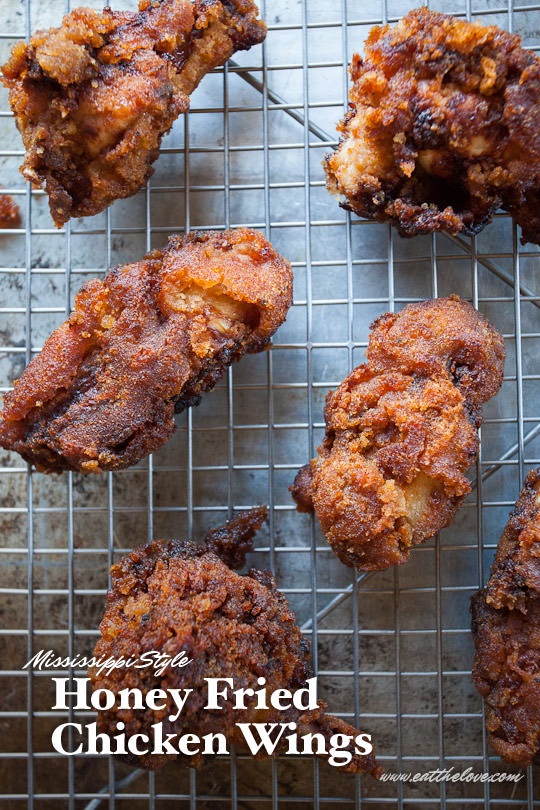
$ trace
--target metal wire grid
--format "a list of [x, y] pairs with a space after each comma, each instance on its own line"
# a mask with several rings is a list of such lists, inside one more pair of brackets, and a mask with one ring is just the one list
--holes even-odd
[[[54, 481], [24, 468], [18, 458], [3, 453], [0, 471], [0, 513], [5, 544], [1, 556], [3, 614], [2, 645], [2, 803], [13, 808], [182, 807], [198, 808], [418, 807], [537, 807], [532, 768], [518, 790], [487, 785], [462, 792], [443, 784], [430, 789], [349, 777], [304, 758], [257, 764], [245, 755], [219, 759], [199, 773], [170, 767], [154, 775], [135, 773], [112, 759], [58, 758], [46, 736], [61, 718], [50, 710], [49, 673], [29, 673], [18, 668], [38, 649], [52, 647], [66, 654], [91, 651], [110, 564], [132, 546], [156, 535], [197, 534], [236, 509], [262, 500], [271, 503], [268, 531], [257, 546], [256, 564], [272, 567], [312, 641], [321, 692], [336, 713], [373, 732], [382, 764], [395, 771], [424, 771], [440, 765], [500, 771], [501, 763], [487, 752], [480, 700], [470, 685], [471, 646], [467, 615], [468, 596], [484, 580], [493, 550], [528, 467], [539, 462], [538, 366], [533, 363], [538, 339], [538, 250], [520, 247], [508, 217], [501, 216], [478, 239], [427, 238], [404, 242], [387, 227], [346, 217], [324, 191], [320, 160], [347, 94], [346, 64], [371, 24], [396, 20], [412, 3], [365, 4], [344, 0], [334, 8], [313, 0], [297, 4], [283, 0], [261, 9], [269, 24], [268, 42], [206, 80], [163, 148], [156, 174], [143, 193], [93, 219], [68, 225], [59, 237], [46, 216], [44, 194], [18, 185], [15, 169], [22, 155], [4, 95], [1, 125], [9, 148], [0, 151], [7, 191], [22, 201], [25, 228], [3, 234], [2, 381], [5, 389], [71, 307], [73, 292], [84, 278], [164, 242], [166, 234], [194, 227], [249, 225], [261, 228], [294, 264], [296, 303], [269, 353], [242, 361], [196, 411], [183, 415], [171, 444], [134, 470], [90, 480], [69, 473]], [[453, 291], [466, 295], [504, 331], [509, 355], [503, 392], [488, 408], [473, 492], [451, 529], [415, 553], [408, 566], [369, 577], [355, 577], [334, 558], [314, 522], [295, 514], [286, 491], [297, 467], [312, 455], [321, 434], [323, 395], [362, 359], [371, 317], [412, 300]], [[539, 44], [540, 5], [489, 4], [481, 9], [449, 1], [442, 9], [473, 19], [478, 15], [525, 34], [528, 47]], [[58, 19], [66, 7], [26, 0], [20, 6], [8, 0], [0, 5], [6, 21], [2, 46]]]

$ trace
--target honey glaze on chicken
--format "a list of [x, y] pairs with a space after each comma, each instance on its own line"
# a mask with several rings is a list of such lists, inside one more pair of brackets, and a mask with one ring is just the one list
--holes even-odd
[[432, 536], [449, 523], [471, 486], [464, 472], [477, 456], [482, 404], [495, 394], [501, 386], [505, 353], [502, 337], [487, 320], [457, 295], [406, 306], [399, 314], [384, 314], [372, 324], [366, 363], [357, 367], [327, 399], [325, 410], [326, 434], [317, 456], [299, 472], [291, 489], [299, 511], [314, 511], [331, 546], [343, 562], [360, 570], [376, 570], [407, 561], [412, 547]]
[[[320, 734], [327, 742], [336, 734], [354, 738], [360, 733], [345, 722], [325, 713], [326, 704], [320, 701], [316, 708], [303, 711], [294, 705], [279, 711], [270, 703], [262, 709], [254, 697], [246, 699], [245, 708], [235, 710], [233, 700], [222, 701], [220, 709], [208, 710], [208, 678], [231, 678], [235, 689], [257, 689], [258, 679], [264, 680], [268, 696], [278, 689], [297, 690], [313, 677], [309, 643], [303, 638], [287, 600], [278, 590], [270, 572], [253, 569], [243, 577], [230, 569], [242, 567], [254, 535], [266, 516], [266, 509], [261, 507], [240, 514], [221, 528], [211, 530], [203, 544], [174, 540], [153, 542], [130, 553], [111, 569], [112, 581], [94, 657], [139, 659], [146, 652], [154, 649], [173, 657], [183, 651], [192, 662], [186, 667], [168, 669], [160, 676], [151, 668], [126, 668], [99, 672], [95, 669], [89, 672], [94, 689], [108, 689], [118, 696], [122, 689], [136, 688], [147, 694], [153, 689], [192, 689], [183, 712], [173, 721], [171, 698], [163, 709], [122, 709], [117, 705], [98, 713], [98, 730], [113, 737], [121, 720], [128, 736], [141, 733], [150, 736], [154, 724], [163, 723], [163, 733], [224, 734], [228, 741], [244, 749], [246, 745], [237, 723], [296, 723], [299, 734]], [[373, 754], [363, 755], [354, 754], [350, 743], [351, 760], [340, 769], [356, 773], [366, 771], [377, 777], [381, 772]], [[174, 759], [173, 755], [151, 753], [129, 758], [133, 764], [154, 770]], [[183, 759], [196, 767], [203, 763], [200, 753]]]
[[64, 17], [61, 27], [36, 32], [28, 43], [17, 43], [3, 69], [4, 83], [9, 89], [11, 106], [26, 149], [22, 172], [27, 179], [45, 188], [49, 196], [51, 214], [58, 228], [70, 218], [97, 214], [117, 199], [133, 195], [152, 173], [151, 164], [156, 160], [162, 136], [168, 132], [176, 118], [189, 107], [189, 96], [206, 73], [227, 61], [237, 50], [247, 49], [265, 39], [266, 27], [257, 17], [257, 7], [249, 0], [141, 0], [138, 12], [117, 12], [107, 7], [101, 12], [79, 7]]
[[154, 251], [138, 262], [113, 268], [104, 279], [87, 282], [76, 297], [75, 309], [65, 323], [57, 329], [5, 398], [0, 420], [0, 445], [16, 451], [42, 471], [57, 472], [68, 469], [91, 473], [128, 467], [163, 444], [174, 431], [174, 413], [198, 402], [202, 393], [212, 389], [227, 367], [246, 353], [261, 351], [284, 320], [292, 300], [292, 275], [290, 266], [258, 232], [242, 228], [235, 231], [194, 233], [184, 237], [172, 237], [164, 250]]
[[492, 26], [486, 27], [422, 8], [412, 11], [394, 26], [377, 26], [368, 34], [364, 59], [355, 54], [351, 67], [350, 110], [338, 127], [342, 137], [339, 147], [325, 162], [328, 190], [339, 198], [342, 205], [362, 216], [396, 224], [402, 237], [437, 231], [472, 234], [481, 230], [500, 206], [509, 211], [522, 229], [524, 241], [540, 243], [540, 60], [532, 51], [521, 48], [521, 38]]

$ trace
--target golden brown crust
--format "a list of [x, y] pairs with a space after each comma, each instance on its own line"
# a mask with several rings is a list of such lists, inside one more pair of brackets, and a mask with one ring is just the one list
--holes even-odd
[[21, 217], [19, 208], [11, 196], [4, 194], [0, 194], [0, 229], [16, 228], [20, 226], [21, 222]]
[[139, 262], [114, 268], [103, 281], [95, 279], [85, 284], [76, 297], [75, 309], [65, 323], [54, 332], [4, 400], [4, 408], [0, 416], [0, 445], [16, 451], [42, 471], [55, 472], [67, 469], [93, 473], [130, 466], [163, 444], [174, 430], [174, 412], [198, 402], [202, 392], [210, 390], [231, 362], [248, 353], [262, 350], [285, 318], [292, 299], [292, 274], [289, 265], [258, 232], [242, 229], [225, 232], [192, 233], [184, 237], [171, 237], [165, 250], [152, 252]]
[[3, 68], [4, 84], [10, 89], [10, 102], [27, 151], [21, 171], [28, 180], [45, 187], [50, 199], [51, 214], [58, 228], [70, 218], [97, 214], [117, 199], [133, 195], [150, 176], [162, 136], [169, 130], [177, 116], [189, 107], [189, 95], [208, 71], [226, 62], [235, 51], [248, 48], [264, 39], [267, 28], [257, 17], [257, 7], [249, 0], [141, 0], [138, 12], [115, 12], [108, 8], [101, 12], [79, 7], [65, 16], [61, 27], [35, 33], [28, 44], [18, 43]]
[[501, 538], [486, 588], [477, 593], [472, 601], [473, 629], [476, 651], [473, 673], [474, 683], [486, 702], [486, 720], [489, 742], [506, 761], [525, 767], [540, 760], [540, 494], [540, 468], [529, 473], [522, 491]]
[[[146, 694], [152, 688], [190, 688], [194, 690], [177, 722], [169, 722], [170, 706], [161, 711], [112, 709], [98, 713], [98, 730], [113, 735], [120, 718], [126, 725], [126, 734], [150, 733], [152, 724], [163, 721], [163, 735], [190, 733], [200, 735], [221, 732], [234, 744], [242, 747], [242, 737], [235, 724], [239, 722], [297, 722], [300, 733], [319, 731], [329, 738], [334, 731], [354, 735], [358, 732], [339, 719], [325, 715], [323, 702], [316, 710], [303, 713], [293, 707], [285, 712], [276, 710], [234, 709], [231, 700], [219, 712], [203, 709], [207, 701], [207, 678], [232, 678], [236, 689], [243, 687], [258, 688], [257, 678], [265, 677], [268, 694], [278, 688], [298, 689], [312, 676], [309, 643], [302, 638], [295, 616], [270, 573], [253, 570], [246, 576], [237, 575], [216, 554], [215, 538], [218, 533], [229, 557], [235, 544], [241, 544], [245, 551], [264, 514], [260, 509], [240, 515], [221, 529], [213, 531], [202, 546], [186, 541], [157, 541], [135, 550], [112, 568], [112, 584], [94, 653], [96, 657], [138, 657], [147, 650], [158, 650], [173, 656], [183, 651], [193, 661], [186, 668], [169, 668], [160, 678], [150, 669], [127, 668], [108, 675], [90, 670], [93, 688], [108, 688], [116, 693], [123, 688], [139, 688]], [[368, 757], [355, 756], [344, 770], [379, 774], [381, 770], [371, 753]], [[154, 770], [175, 758], [171, 755], [147, 755], [130, 761]], [[190, 765], [201, 765], [202, 755], [188, 759]]]
[[315, 459], [300, 471], [291, 489], [300, 511], [314, 509], [326, 536], [340, 560], [360, 570], [376, 570], [407, 561], [411, 547], [426, 540], [451, 521], [461, 501], [471, 489], [465, 472], [477, 455], [481, 405], [497, 392], [503, 379], [504, 345], [501, 335], [465, 301], [453, 296], [407, 306], [398, 315], [385, 314], [373, 323], [367, 351], [368, 362], [355, 369], [334, 392], [328, 395], [325, 409], [326, 435]]
[[351, 67], [350, 111], [338, 127], [343, 136], [337, 151], [326, 157], [327, 188], [358, 215], [382, 221], [391, 220], [404, 237], [436, 231], [473, 234], [481, 230], [499, 206], [509, 211], [522, 228], [524, 241], [540, 243], [540, 112], [538, 102], [540, 90], [540, 60], [533, 52], [522, 49], [520, 37], [491, 26], [487, 27], [421, 8], [412, 11], [395, 26], [374, 27], [366, 41], [364, 61], [355, 54]]
[[444, 374], [448, 372], [471, 409], [479, 408], [497, 393], [501, 385], [502, 365], [505, 355], [503, 342], [500, 334], [483, 315], [457, 296], [453, 295], [445, 298], [433, 299], [407, 306], [397, 314], [387, 312], [373, 323], [367, 351], [368, 362], [371, 368], [392, 368], [406, 373], [410, 371], [423, 375]]
[[233, 520], [228, 521], [225, 525], [209, 530], [206, 535], [204, 543], [206, 550], [213, 553], [231, 569], [241, 569], [245, 564], [245, 555], [252, 549], [254, 536], [267, 517], [268, 510], [265, 505], [237, 514]]
[[481, 591], [472, 598], [473, 629], [476, 651], [473, 673], [473, 679], [476, 687], [485, 700], [488, 740], [499, 756], [510, 763], [526, 767], [540, 760], [540, 602], [534, 599], [529, 602], [526, 613], [516, 610], [496, 609], [486, 601], [485, 592]]

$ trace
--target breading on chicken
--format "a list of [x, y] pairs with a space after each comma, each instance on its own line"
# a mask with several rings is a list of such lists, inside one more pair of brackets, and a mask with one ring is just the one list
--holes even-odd
[[360, 365], [327, 397], [325, 411], [326, 435], [316, 458], [300, 470], [291, 489], [300, 511], [314, 511], [331, 546], [343, 563], [361, 570], [376, 570], [407, 561], [412, 547], [426, 540], [450, 522], [471, 485], [464, 473], [477, 456], [482, 404], [496, 394], [502, 382], [505, 353], [502, 335], [468, 303], [454, 296], [407, 305], [399, 314], [385, 314], [372, 323], [366, 364]]
[[[234, 708], [232, 701], [225, 701], [221, 710], [207, 710], [208, 694], [207, 678], [232, 678], [234, 687], [259, 689], [258, 679], [263, 677], [268, 695], [280, 687], [295, 691], [313, 676], [309, 643], [303, 638], [286, 598], [278, 591], [271, 572], [252, 569], [245, 577], [233, 572], [229, 566], [242, 567], [253, 536], [266, 516], [266, 508], [261, 507], [238, 515], [221, 529], [212, 531], [203, 544], [174, 540], [153, 542], [130, 553], [111, 569], [112, 581], [94, 657], [138, 659], [144, 653], [153, 649], [173, 657], [183, 652], [192, 662], [183, 668], [169, 668], [158, 677], [152, 668], [125, 668], [99, 674], [96, 669], [90, 670], [93, 689], [105, 688], [116, 694], [122, 689], [138, 688], [145, 694], [154, 689], [193, 689], [178, 720], [170, 721], [172, 703], [169, 695], [167, 707], [159, 711], [112, 708], [98, 712], [98, 731], [115, 736], [118, 720], [124, 722], [126, 735], [151, 734], [152, 724], [163, 723], [163, 735], [223, 733], [228, 741], [242, 749], [243, 738], [235, 723], [264, 722], [296, 722], [299, 734], [318, 732], [328, 741], [335, 732], [355, 736], [360, 733], [340, 719], [325, 714], [326, 703], [319, 701], [318, 709], [303, 711], [293, 706], [286, 711], [254, 709], [254, 698], [246, 698], [246, 710]], [[373, 754], [358, 756], [351, 747], [352, 760], [341, 769], [357, 773], [367, 771], [377, 777], [381, 772]], [[130, 758], [132, 763], [155, 770], [176, 757], [169, 755], [148, 754]], [[186, 764], [199, 766], [203, 756], [183, 757]]]
[[174, 431], [174, 413], [199, 402], [201, 393], [212, 389], [227, 367], [248, 352], [262, 351], [285, 318], [292, 301], [292, 275], [289, 263], [279, 255], [258, 231], [242, 229], [225, 232], [195, 232], [183, 237], [171, 237], [166, 248], [149, 253], [141, 261], [112, 269], [103, 281], [94, 279], [83, 285], [69, 319], [54, 332], [5, 398], [0, 420], [0, 446], [16, 451], [43, 472], [75, 470], [85, 473], [129, 467], [162, 445]]
[[531, 599], [540, 599], [540, 468], [529, 472], [522, 491], [500, 540], [488, 583], [486, 587], [486, 597], [489, 604], [498, 609], [507, 608], [527, 613]]
[[21, 224], [21, 217], [19, 207], [12, 197], [6, 194], [0, 194], [0, 228], [3, 229], [18, 228]]
[[370, 32], [365, 47], [365, 58], [354, 55], [351, 67], [350, 110], [338, 127], [342, 139], [336, 151], [325, 159], [328, 189], [341, 201], [342, 206], [364, 217], [394, 223], [403, 237], [438, 231], [471, 235], [480, 232], [500, 206], [509, 212], [522, 229], [522, 240], [540, 244], [540, 60], [532, 51], [522, 49], [520, 36], [489, 26], [458, 20], [451, 16], [421, 8], [412, 11], [394, 26], [376, 26]]
[[117, 199], [133, 195], [152, 174], [151, 164], [156, 160], [162, 136], [168, 132], [176, 118], [189, 107], [189, 96], [206, 73], [225, 62], [238, 50], [245, 50], [265, 39], [266, 29], [252, 0], [140, 0], [138, 12], [116, 12], [107, 7], [101, 12], [79, 7], [64, 17], [61, 27], [36, 32], [29, 43], [17, 43], [3, 68], [4, 84], [10, 89], [10, 103], [27, 152], [21, 171], [29, 181], [45, 188], [49, 196], [51, 215], [59, 228], [70, 218], [97, 214]]
[[540, 468], [529, 473], [522, 491], [501, 538], [487, 585], [472, 598], [473, 629], [476, 651], [473, 673], [474, 683], [485, 700], [488, 740], [499, 755], [508, 762], [524, 767], [540, 761]]

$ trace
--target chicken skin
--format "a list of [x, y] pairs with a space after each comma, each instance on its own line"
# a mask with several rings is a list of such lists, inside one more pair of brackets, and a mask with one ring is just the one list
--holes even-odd
[[74, 470], [85, 473], [129, 467], [163, 444], [174, 431], [174, 413], [199, 402], [201, 393], [212, 389], [227, 367], [248, 352], [262, 351], [285, 318], [292, 300], [292, 275], [290, 266], [257, 231], [240, 229], [226, 232], [192, 233], [184, 237], [172, 237], [165, 248], [148, 254], [141, 261], [112, 269], [103, 281], [94, 279], [85, 284], [76, 297], [75, 308], [67, 321], [54, 332], [5, 398], [0, 420], [0, 446], [16, 451], [43, 472]]
[[468, 303], [454, 296], [406, 306], [399, 314], [384, 314], [373, 323], [367, 351], [367, 363], [358, 367], [327, 397], [325, 411], [326, 435], [316, 458], [300, 470], [291, 489], [299, 511], [314, 511], [331, 546], [343, 563], [360, 571], [377, 570], [407, 561], [412, 547], [426, 540], [451, 522], [458, 507], [471, 488], [465, 472], [476, 457], [482, 404], [496, 394], [502, 381], [505, 354], [503, 338], [492, 325]]
[[368, 34], [364, 59], [355, 54], [351, 67], [350, 110], [338, 127], [342, 137], [338, 150], [324, 159], [328, 188], [346, 207], [361, 216], [395, 224], [404, 237], [440, 231], [470, 235], [480, 232], [499, 206], [507, 210], [522, 229], [522, 241], [540, 244], [540, 60], [532, 51], [521, 48], [521, 38], [494, 27], [463, 21], [421, 7], [408, 13], [395, 27], [377, 26]]
[[0, 229], [18, 228], [21, 224], [21, 217], [19, 207], [12, 197], [6, 194], [0, 194]]
[[[235, 709], [231, 701], [225, 701], [221, 710], [207, 710], [208, 688], [205, 678], [232, 678], [235, 689], [249, 687], [258, 689], [257, 680], [263, 677], [268, 694], [279, 688], [299, 689], [313, 676], [309, 644], [302, 636], [287, 600], [278, 590], [270, 572], [253, 569], [243, 577], [230, 569], [243, 566], [254, 535], [266, 516], [266, 509], [260, 507], [239, 515], [220, 529], [211, 531], [202, 545], [174, 540], [153, 542], [134, 551], [112, 568], [112, 584], [94, 653], [95, 657], [138, 658], [147, 650], [159, 650], [174, 657], [183, 651], [192, 662], [184, 668], [170, 668], [159, 677], [150, 669], [125, 668], [99, 674], [95, 668], [89, 672], [94, 689], [105, 688], [116, 694], [123, 688], [138, 688], [145, 694], [152, 689], [189, 688], [193, 690], [183, 712], [176, 721], [169, 721], [171, 704], [160, 711], [112, 709], [98, 712], [98, 730], [114, 736], [118, 720], [125, 723], [126, 735], [150, 733], [153, 724], [163, 722], [163, 734], [190, 732], [199, 735], [221, 732], [234, 744], [242, 748], [242, 737], [235, 723], [256, 722], [297, 722], [298, 733], [319, 732], [328, 740], [335, 732], [354, 736], [360, 733], [340, 719], [325, 714], [325, 704], [320, 702], [316, 709], [303, 712], [294, 707], [284, 711], [255, 709], [253, 698], [247, 698], [246, 709]], [[360, 756], [351, 750], [352, 760], [341, 769], [357, 773], [366, 771], [378, 777], [381, 771], [372, 754]], [[131, 762], [150, 769], [159, 768], [172, 759], [173, 755], [147, 754], [139, 757], [131, 756]], [[203, 756], [183, 757], [187, 764], [199, 766]]]
[[151, 176], [162, 136], [168, 132], [176, 118], [189, 107], [189, 96], [206, 73], [227, 61], [238, 50], [247, 49], [265, 39], [266, 27], [257, 17], [257, 7], [248, 0], [141, 0], [138, 12], [116, 12], [107, 7], [101, 12], [81, 7], [65, 15], [61, 27], [35, 33], [28, 44], [18, 42], [3, 69], [4, 83], [10, 90], [10, 103], [27, 152], [21, 170], [27, 179], [47, 190], [53, 222], [60, 228], [70, 217], [90, 216], [100, 212], [117, 199], [133, 195]]
[[486, 588], [477, 593], [472, 600], [473, 629], [476, 651], [473, 673], [474, 683], [485, 700], [488, 740], [499, 755], [508, 762], [524, 767], [540, 761], [540, 468], [529, 473], [515, 508], [502, 535]]

